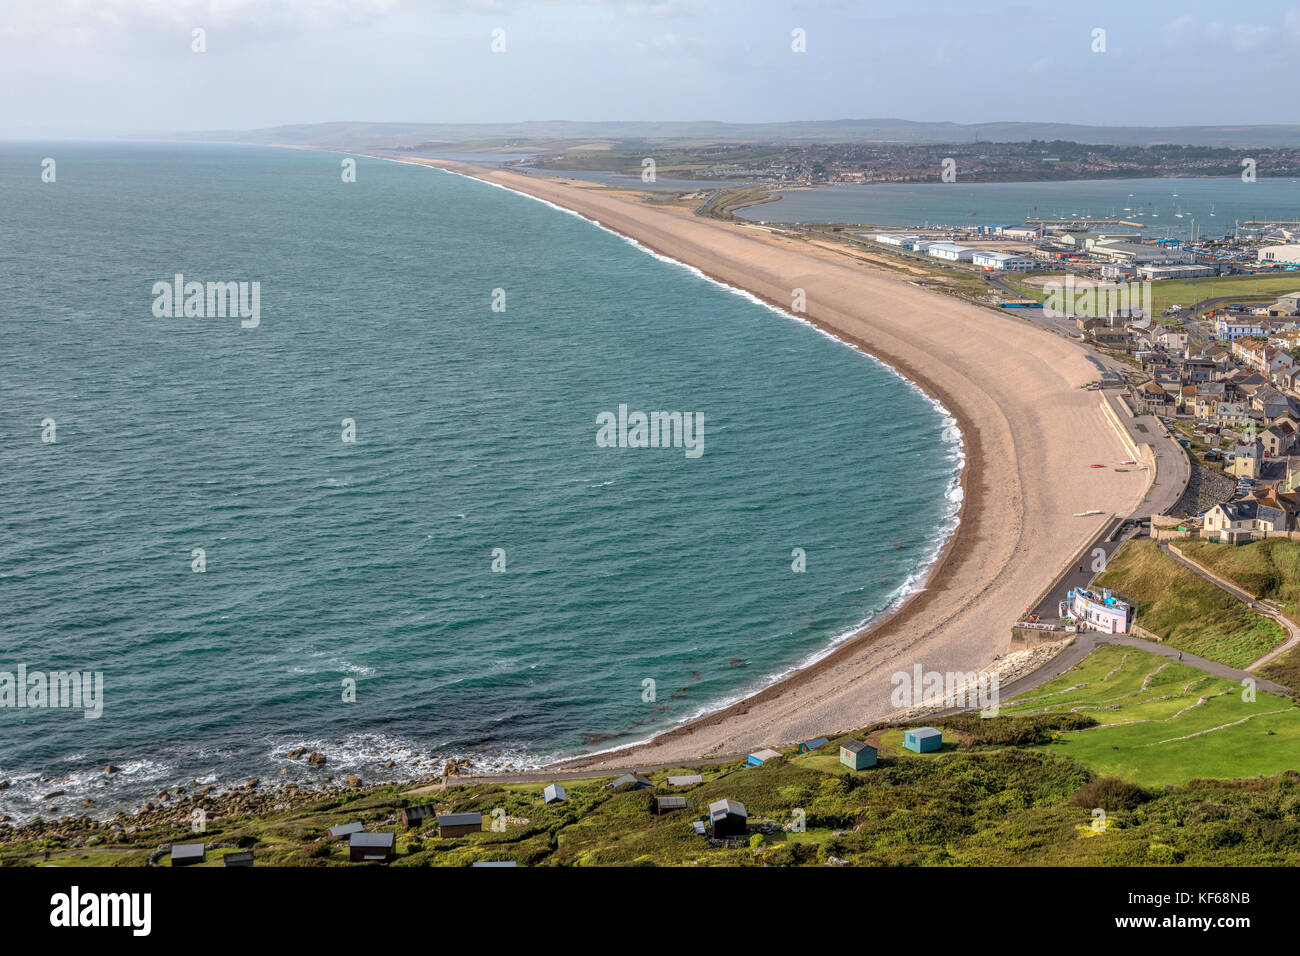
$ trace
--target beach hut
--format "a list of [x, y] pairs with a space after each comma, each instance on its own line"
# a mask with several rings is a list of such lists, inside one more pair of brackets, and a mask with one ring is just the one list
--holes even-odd
[[358, 822], [335, 825], [327, 831], [327, 836], [332, 839], [336, 839], [350, 836], [351, 834], [363, 831], [364, 827], [362, 823]]
[[839, 754], [839, 759], [841, 763], [853, 770], [860, 770], [875, 767], [877, 760], [877, 749], [860, 740], [848, 740], [841, 744]]
[[197, 843], [173, 845], [171, 849], [170, 858], [172, 866], [185, 866], [205, 862], [205, 843]]
[[564, 787], [558, 784], [552, 784], [545, 787], [543, 795], [545, 804], [560, 803], [566, 802], [567, 798], [567, 793]]
[[437, 833], [440, 838], [454, 838], [482, 831], [482, 813], [457, 813], [455, 814], [442, 814], [437, 817]]
[[662, 815], [669, 812], [686, 809], [690, 806], [685, 797], [681, 796], [663, 796], [656, 799], [656, 811], [657, 815]]
[[629, 773], [616, 778], [610, 785], [611, 788], [616, 790], [626, 787], [632, 787], [643, 788], [652, 786], [651, 781], [646, 778], [633, 773]]
[[745, 835], [747, 831], [747, 811], [742, 803], [728, 799], [722, 799], [709, 805], [710, 826], [713, 836], [718, 838], [735, 835]]
[[936, 751], [940, 749], [942, 745], [941, 731], [931, 727], [923, 727], [905, 731], [903, 746], [917, 753], [923, 753]]
[[752, 766], [761, 766], [767, 761], [781, 758], [781, 753], [770, 748], [757, 751], [748, 755], [747, 761], [747, 765]]
[[702, 775], [695, 774], [692, 775], [668, 776], [667, 781], [668, 785], [678, 787], [687, 787], [699, 785], [703, 782]]
[[254, 854], [252, 850], [244, 850], [227, 854], [223, 858], [223, 865], [226, 867], [250, 867], [254, 865]]
[[801, 754], [813, 751], [828, 743], [828, 738], [824, 737], [821, 737], [806, 741], [799, 744], [797, 748], [797, 753]]
[[353, 832], [349, 838], [350, 862], [391, 862], [396, 856], [394, 833], [377, 833]]
[[429, 805], [422, 805], [403, 808], [400, 813], [400, 818], [403, 825], [408, 828], [424, 825], [428, 818], [435, 815], [435, 808]]

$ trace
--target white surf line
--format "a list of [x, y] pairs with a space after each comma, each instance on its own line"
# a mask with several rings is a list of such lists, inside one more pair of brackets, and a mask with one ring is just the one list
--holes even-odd
[[[959, 526], [966, 462], [964, 438], [952, 413], [937, 399], [888, 363], [807, 320], [765, 301], [747, 290], [733, 286], [709, 276], [697, 267], [662, 254], [590, 217], [529, 193], [428, 163], [343, 150], [330, 150], [378, 160], [436, 170], [532, 200], [593, 225], [660, 261], [679, 267], [712, 284], [781, 316], [805, 326], [877, 364], [914, 390], [944, 416], [943, 442], [955, 450], [958, 466], [945, 494], [951, 506], [944, 522], [944, 532], [884, 608], [865, 618], [856, 625], [831, 638], [829, 643], [792, 666], [760, 679], [762, 683], [750, 690], [738, 692], [677, 721], [672, 727], [679, 727], [716, 713], [752, 697], [822, 660], [851, 638], [896, 612], [907, 599], [924, 590], [931, 574]], [[673, 728], [669, 727], [643, 739], [579, 755], [584, 760], [646, 745]]]

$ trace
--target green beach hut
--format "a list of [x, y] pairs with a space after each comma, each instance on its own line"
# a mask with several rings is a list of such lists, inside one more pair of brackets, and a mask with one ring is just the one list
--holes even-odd
[[941, 731], [931, 727], [924, 727], [905, 731], [903, 746], [917, 753], [924, 753], [938, 751], [942, 745]]
[[839, 759], [842, 764], [854, 770], [860, 770], [875, 767], [877, 760], [877, 751], [875, 747], [858, 740], [848, 740], [841, 744], [839, 751]]

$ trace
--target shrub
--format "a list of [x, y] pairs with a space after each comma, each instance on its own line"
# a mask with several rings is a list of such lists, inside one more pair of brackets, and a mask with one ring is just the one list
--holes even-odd
[[1094, 808], [1101, 808], [1109, 812], [1134, 809], [1150, 799], [1151, 795], [1140, 786], [1112, 777], [1103, 777], [1086, 784], [1078, 790], [1070, 800], [1070, 804], [1077, 807]]
[[1147, 847], [1147, 857], [1151, 862], [1163, 865], [1174, 864], [1180, 862], [1183, 855], [1173, 847], [1167, 844], [1153, 843]]

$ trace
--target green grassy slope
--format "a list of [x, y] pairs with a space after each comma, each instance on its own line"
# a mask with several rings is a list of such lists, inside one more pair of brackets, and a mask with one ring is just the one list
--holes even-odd
[[1242, 669], [1285, 641], [1287, 634], [1279, 624], [1243, 605], [1240, 601], [1157, 549], [1154, 540], [1132, 540], [1120, 549], [1097, 580], [1098, 586], [1111, 588], [1138, 603], [1135, 624], [1159, 636], [1162, 641], [1181, 650]]

